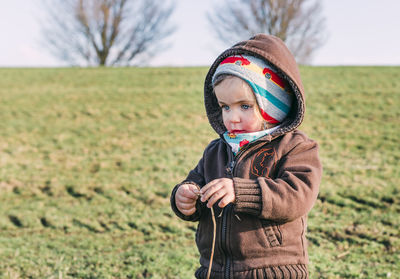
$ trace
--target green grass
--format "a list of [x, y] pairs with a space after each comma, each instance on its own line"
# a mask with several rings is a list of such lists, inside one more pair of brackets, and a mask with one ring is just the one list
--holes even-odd
[[[202, 89], [207, 68], [111, 68], [89, 69], [70, 68], [66, 69], [0, 69], [0, 278], [192, 278], [198, 263], [198, 254], [194, 244], [195, 223], [186, 223], [175, 217], [169, 206], [169, 192], [198, 161], [206, 145], [216, 136], [209, 125], [204, 112]], [[319, 198], [310, 215], [308, 236], [311, 278], [399, 278], [400, 270], [400, 198], [399, 181], [400, 71], [400, 67], [302, 67], [301, 72], [307, 95], [307, 114], [301, 129], [320, 143], [320, 154], [325, 169]]]

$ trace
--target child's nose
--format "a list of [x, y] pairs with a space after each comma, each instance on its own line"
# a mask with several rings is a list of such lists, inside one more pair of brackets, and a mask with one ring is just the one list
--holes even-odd
[[240, 114], [234, 110], [231, 113], [230, 117], [230, 121], [234, 123], [240, 122]]

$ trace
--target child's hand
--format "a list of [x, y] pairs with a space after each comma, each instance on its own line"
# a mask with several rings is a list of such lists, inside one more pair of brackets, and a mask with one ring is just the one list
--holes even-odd
[[207, 207], [210, 208], [219, 200], [218, 207], [222, 208], [229, 204], [235, 202], [235, 194], [233, 184], [233, 180], [229, 178], [220, 178], [212, 181], [205, 185], [200, 191], [201, 197], [201, 201], [204, 202], [208, 200]]
[[178, 189], [175, 196], [175, 203], [179, 211], [183, 214], [187, 216], [189, 216], [195, 213], [196, 209], [195, 204], [196, 206], [196, 201], [198, 198], [199, 190], [197, 186], [193, 184], [182, 184]]

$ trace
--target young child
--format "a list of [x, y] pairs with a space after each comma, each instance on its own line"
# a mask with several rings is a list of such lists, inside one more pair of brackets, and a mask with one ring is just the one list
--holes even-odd
[[[276, 37], [263, 34], [258, 34], [250, 39], [239, 43], [222, 53], [212, 65], [205, 79], [205, 107], [209, 122], [219, 137], [208, 145], [198, 165], [190, 172], [185, 180], [174, 188], [171, 195], [171, 206], [177, 216], [187, 221], [199, 221], [196, 236], [196, 242], [200, 255], [200, 266], [195, 274], [196, 278], [207, 278], [208, 266], [212, 265], [211, 278], [308, 278], [306, 232], [307, 216], [317, 197], [322, 169], [318, 155], [318, 144], [296, 129], [302, 122], [305, 110], [304, 91], [297, 65], [292, 55], [282, 41]], [[214, 226], [211, 206], [216, 217], [216, 245], [212, 252], [213, 233]], [[211, 252], [214, 256], [210, 262]]]

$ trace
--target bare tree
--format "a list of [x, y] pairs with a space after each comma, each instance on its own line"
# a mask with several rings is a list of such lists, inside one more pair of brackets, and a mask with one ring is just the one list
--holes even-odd
[[324, 24], [325, 20], [321, 13], [321, 6], [320, 1], [298, 0], [227, 0], [221, 5], [216, 7], [212, 13], [208, 13], [208, 18], [213, 30], [221, 41], [226, 42], [230, 44], [247, 38], [257, 33], [265, 33], [277, 36], [285, 42], [296, 58], [299, 63], [308, 63], [311, 59], [312, 53], [323, 44], [327, 36], [324, 29]]
[[69, 63], [80, 65], [83, 61], [89, 65], [128, 65], [138, 58], [144, 55], [150, 56], [155, 50], [162, 51], [165, 47], [159, 44], [173, 32], [174, 28], [168, 23], [174, 8], [174, 3], [163, 0], [49, 0], [43, 2], [46, 13], [46, 17], [42, 22], [45, 44], [54, 55]]

